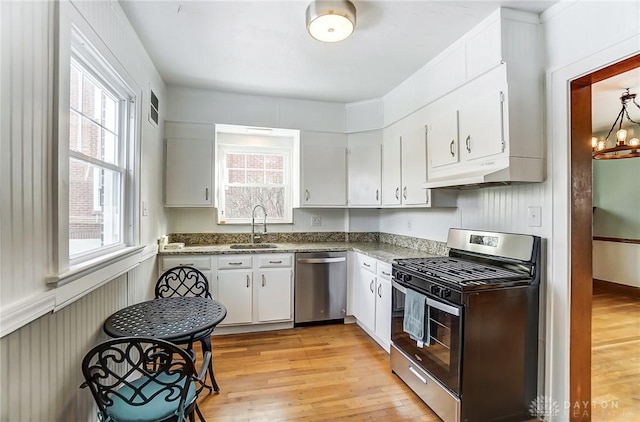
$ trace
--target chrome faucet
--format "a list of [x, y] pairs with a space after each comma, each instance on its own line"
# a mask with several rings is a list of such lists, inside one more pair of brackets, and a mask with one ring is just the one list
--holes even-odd
[[267, 234], [267, 228], [266, 223], [267, 215], [265, 207], [259, 204], [253, 207], [252, 213], [251, 234], [251, 243], [255, 243], [260, 241], [261, 240], [261, 236], [260, 234], [256, 235], [255, 230], [255, 215], [257, 207], [262, 209], [264, 214], [263, 227], [263, 234]]

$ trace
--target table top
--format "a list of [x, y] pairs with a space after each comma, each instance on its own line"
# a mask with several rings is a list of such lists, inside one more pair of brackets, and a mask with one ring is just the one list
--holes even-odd
[[222, 304], [212, 299], [197, 297], [170, 297], [141, 302], [122, 309], [111, 315], [105, 322], [103, 326], [105, 333], [112, 337], [139, 336], [148, 336], [168, 340], [192, 335], [213, 328], [226, 317], [227, 310]]

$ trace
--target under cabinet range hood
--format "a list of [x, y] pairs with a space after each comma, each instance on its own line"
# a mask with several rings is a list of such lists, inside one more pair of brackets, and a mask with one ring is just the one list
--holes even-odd
[[450, 189], [465, 189], [514, 184], [540, 182], [544, 180], [543, 167], [542, 159], [534, 158], [506, 157], [504, 159], [488, 161], [479, 166], [474, 168], [467, 172], [454, 172], [435, 178], [431, 178], [421, 186], [427, 189], [445, 188]]

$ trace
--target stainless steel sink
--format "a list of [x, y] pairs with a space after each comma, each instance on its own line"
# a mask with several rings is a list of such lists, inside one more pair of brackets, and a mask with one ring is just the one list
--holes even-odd
[[275, 248], [278, 246], [274, 244], [262, 243], [247, 243], [245, 244], [234, 244], [230, 245], [231, 250], [232, 249], [266, 249]]

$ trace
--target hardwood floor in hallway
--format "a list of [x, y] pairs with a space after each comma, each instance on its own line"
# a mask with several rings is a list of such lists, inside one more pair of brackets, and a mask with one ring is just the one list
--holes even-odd
[[591, 370], [592, 384], [592, 421], [633, 422], [640, 420], [640, 299], [615, 294], [600, 290], [594, 290], [592, 322], [592, 366]]
[[308, 327], [258, 333], [214, 336], [212, 342], [216, 378], [221, 389], [220, 394], [202, 394], [199, 405], [207, 421], [269, 421], [441, 421], [390, 369], [388, 354], [382, 349], [355, 324]]

